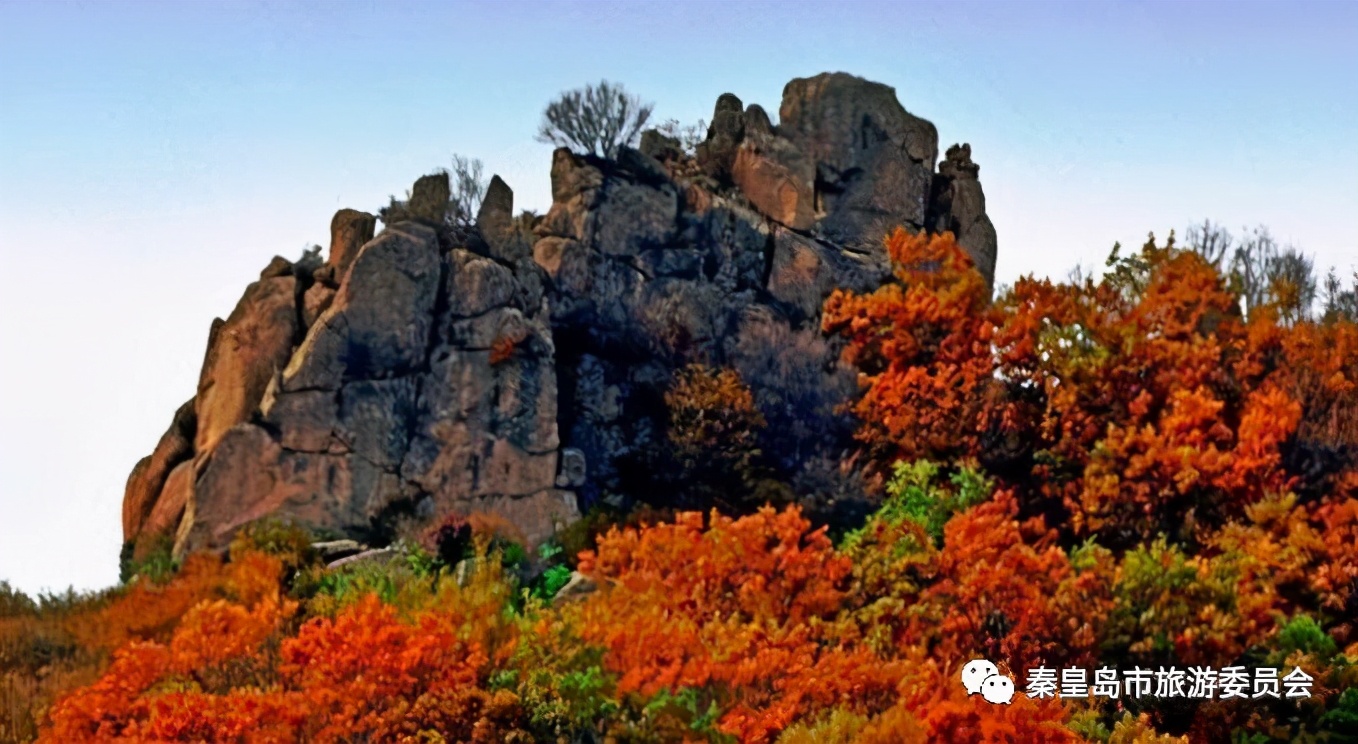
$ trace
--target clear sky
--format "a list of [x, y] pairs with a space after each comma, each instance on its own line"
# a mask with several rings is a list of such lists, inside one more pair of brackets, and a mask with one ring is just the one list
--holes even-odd
[[1062, 277], [1076, 264], [1099, 265], [1115, 240], [1134, 245], [1207, 216], [1232, 228], [1260, 224], [1316, 257], [1318, 266], [1358, 264], [1358, 3], [871, 3], [583, 2], [579, 3], [199, 2], [38, 2], [0, 1], [0, 577], [24, 589], [104, 586], [116, 582], [123, 486], [133, 463], [150, 452], [176, 407], [193, 394], [211, 319], [228, 314], [244, 288], [275, 253], [294, 258], [310, 243], [328, 243], [328, 221], [338, 207], [374, 209], [458, 152], [480, 158], [515, 189], [518, 209], [549, 206], [549, 147], [532, 139], [544, 104], [562, 90], [608, 77], [655, 103], [658, 119], [709, 120], [716, 97], [726, 90], [776, 113], [783, 85], [792, 78], [837, 69], [893, 85], [906, 109], [937, 124], [943, 145], [971, 142], [999, 238], [999, 281], [1030, 273]]

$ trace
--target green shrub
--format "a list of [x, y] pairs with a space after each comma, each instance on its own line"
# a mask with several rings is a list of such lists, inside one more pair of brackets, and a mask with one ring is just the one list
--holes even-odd
[[532, 590], [532, 595], [545, 601], [550, 601], [570, 580], [572, 572], [568, 566], [562, 565], [556, 565], [550, 567], [543, 572], [534, 583]]
[[120, 578], [123, 584], [138, 578], [162, 585], [175, 575], [179, 568], [179, 561], [173, 556], [173, 539], [168, 536], [162, 536], [149, 547], [142, 558], [136, 559], [129, 554], [120, 567]]
[[[940, 477], [942, 470], [938, 464], [922, 460], [913, 463], [897, 462], [893, 467], [893, 475], [887, 484], [887, 498], [872, 518], [894, 525], [908, 520], [921, 525], [936, 544], [941, 545], [944, 526], [953, 515], [986, 500], [992, 492], [993, 484], [972, 467], [960, 467], [943, 482]], [[847, 533], [844, 543], [848, 547], [862, 538], [865, 528]]]
[[1284, 659], [1294, 651], [1298, 651], [1315, 656], [1322, 662], [1328, 662], [1337, 652], [1337, 646], [1334, 640], [1310, 617], [1304, 614], [1295, 616], [1280, 629], [1277, 639], [1279, 656]]

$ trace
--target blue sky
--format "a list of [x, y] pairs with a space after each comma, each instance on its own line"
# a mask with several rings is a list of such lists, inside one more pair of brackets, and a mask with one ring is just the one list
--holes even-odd
[[122, 488], [132, 464], [150, 451], [177, 406], [193, 394], [211, 319], [228, 314], [244, 287], [275, 253], [295, 257], [310, 243], [327, 243], [329, 218], [341, 206], [372, 210], [457, 153], [479, 157], [515, 189], [517, 206], [546, 210], [550, 148], [532, 139], [544, 104], [562, 90], [608, 77], [655, 102], [658, 119], [708, 119], [717, 96], [727, 90], [776, 113], [783, 85], [792, 78], [838, 69], [892, 85], [907, 109], [936, 123], [943, 145], [971, 142], [999, 237], [999, 280], [1026, 274], [1064, 276], [1075, 264], [1098, 265], [1115, 241], [1134, 244], [1208, 216], [1233, 228], [1262, 223], [1327, 266], [1353, 269], [1358, 255], [1358, 3], [801, 3], [651, 2], [524, 3], [249, 2], [43, 3], [11, 0], [0, 5], [0, 481], [0, 577], [24, 589], [104, 586], [116, 581]]

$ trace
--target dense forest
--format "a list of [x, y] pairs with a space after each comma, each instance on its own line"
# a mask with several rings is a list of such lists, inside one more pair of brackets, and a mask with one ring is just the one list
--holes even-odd
[[[766, 484], [759, 434], [768, 425], [737, 372], [694, 364], [681, 372], [665, 398], [676, 479], [715, 507], [703, 512], [642, 506], [623, 514], [601, 504], [558, 538], [529, 552], [506, 520], [474, 513], [411, 536], [386, 558], [327, 569], [302, 529], [264, 521], [240, 533], [228, 552], [147, 560], [125, 586], [98, 594], [29, 598], [3, 585], [0, 602], [0, 739], [55, 741], [881, 742], [885, 741], [1358, 742], [1358, 299], [1334, 277], [1316, 282], [1304, 260], [1252, 238], [1232, 247], [1210, 227], [1113, 255], [1100, 278], [1023, 279], [995, 295], [950, 234], [888, 236], [895, 280], [870, 293], [834, 292], [821, 323], [859, 373], [857, 454], [841, 466], [883, 494], [867, 517], [824, 524]], [[971, 659], [988, 659], [1015, 682], [1012, 702], [996, 705], [962, 687], [960, 672]], [[1117, 680], [1101, 692], [1069, 687], [1068, 669]]]

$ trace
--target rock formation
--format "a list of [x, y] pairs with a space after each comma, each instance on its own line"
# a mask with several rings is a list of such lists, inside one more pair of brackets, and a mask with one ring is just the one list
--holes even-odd
[[648, 455], [665, 446], [663, 394], [680, 366], [693, 362], [734, 367], [749, 384], [769, 425], [764, 448], [790, 483], [817, 461], [839, 456], [851, 427], [836, 410], [854, 391], [854, 375], [839, 365], [835, 343], [819, 333], [819, 307], [834, 288], [870, 290], [888, 275], [882, 236], [892, 228], [953, 230], [989, 280], [994, 272], [995, 238], [968, 145], [953, 147], [935, 173], [939, 141], [933, 125], [904, 111], [891, 88], [837, 72], [788, 83], [776, 127], [762, 108], [725, 93], [719, 98], [706, 141], [690, 157], [675, 140], [648, 131], [641, 150], [622, 148], [615, 161], [556, 150], [551, 167], [553, 206], [541, 219], [514, 218], [510, 186], [493, 177], [470, 237], [449, 225], [447, 174], [421, 177], [407, 201], [383, 209], [379, 235], [373, 215], [348, 209], [335, 214], [327, 262], [312, 253], [295, 263], [275, 257], [227, 319], [214, 322], [197, 395], [176, 414], [169, 431], [129, 477], [123, 510], [124, 534], [135, 556], [173, 538], [176, 551], [223, 547], [240, 526], [268, 515], [302, 522], [321, 533], [379, 544], [404, 520], [429, 521], [450, 512], [491, 511], [506, 517], [536, 542], [600, 499], [655, 494], [658, 476], [647, 469]]

